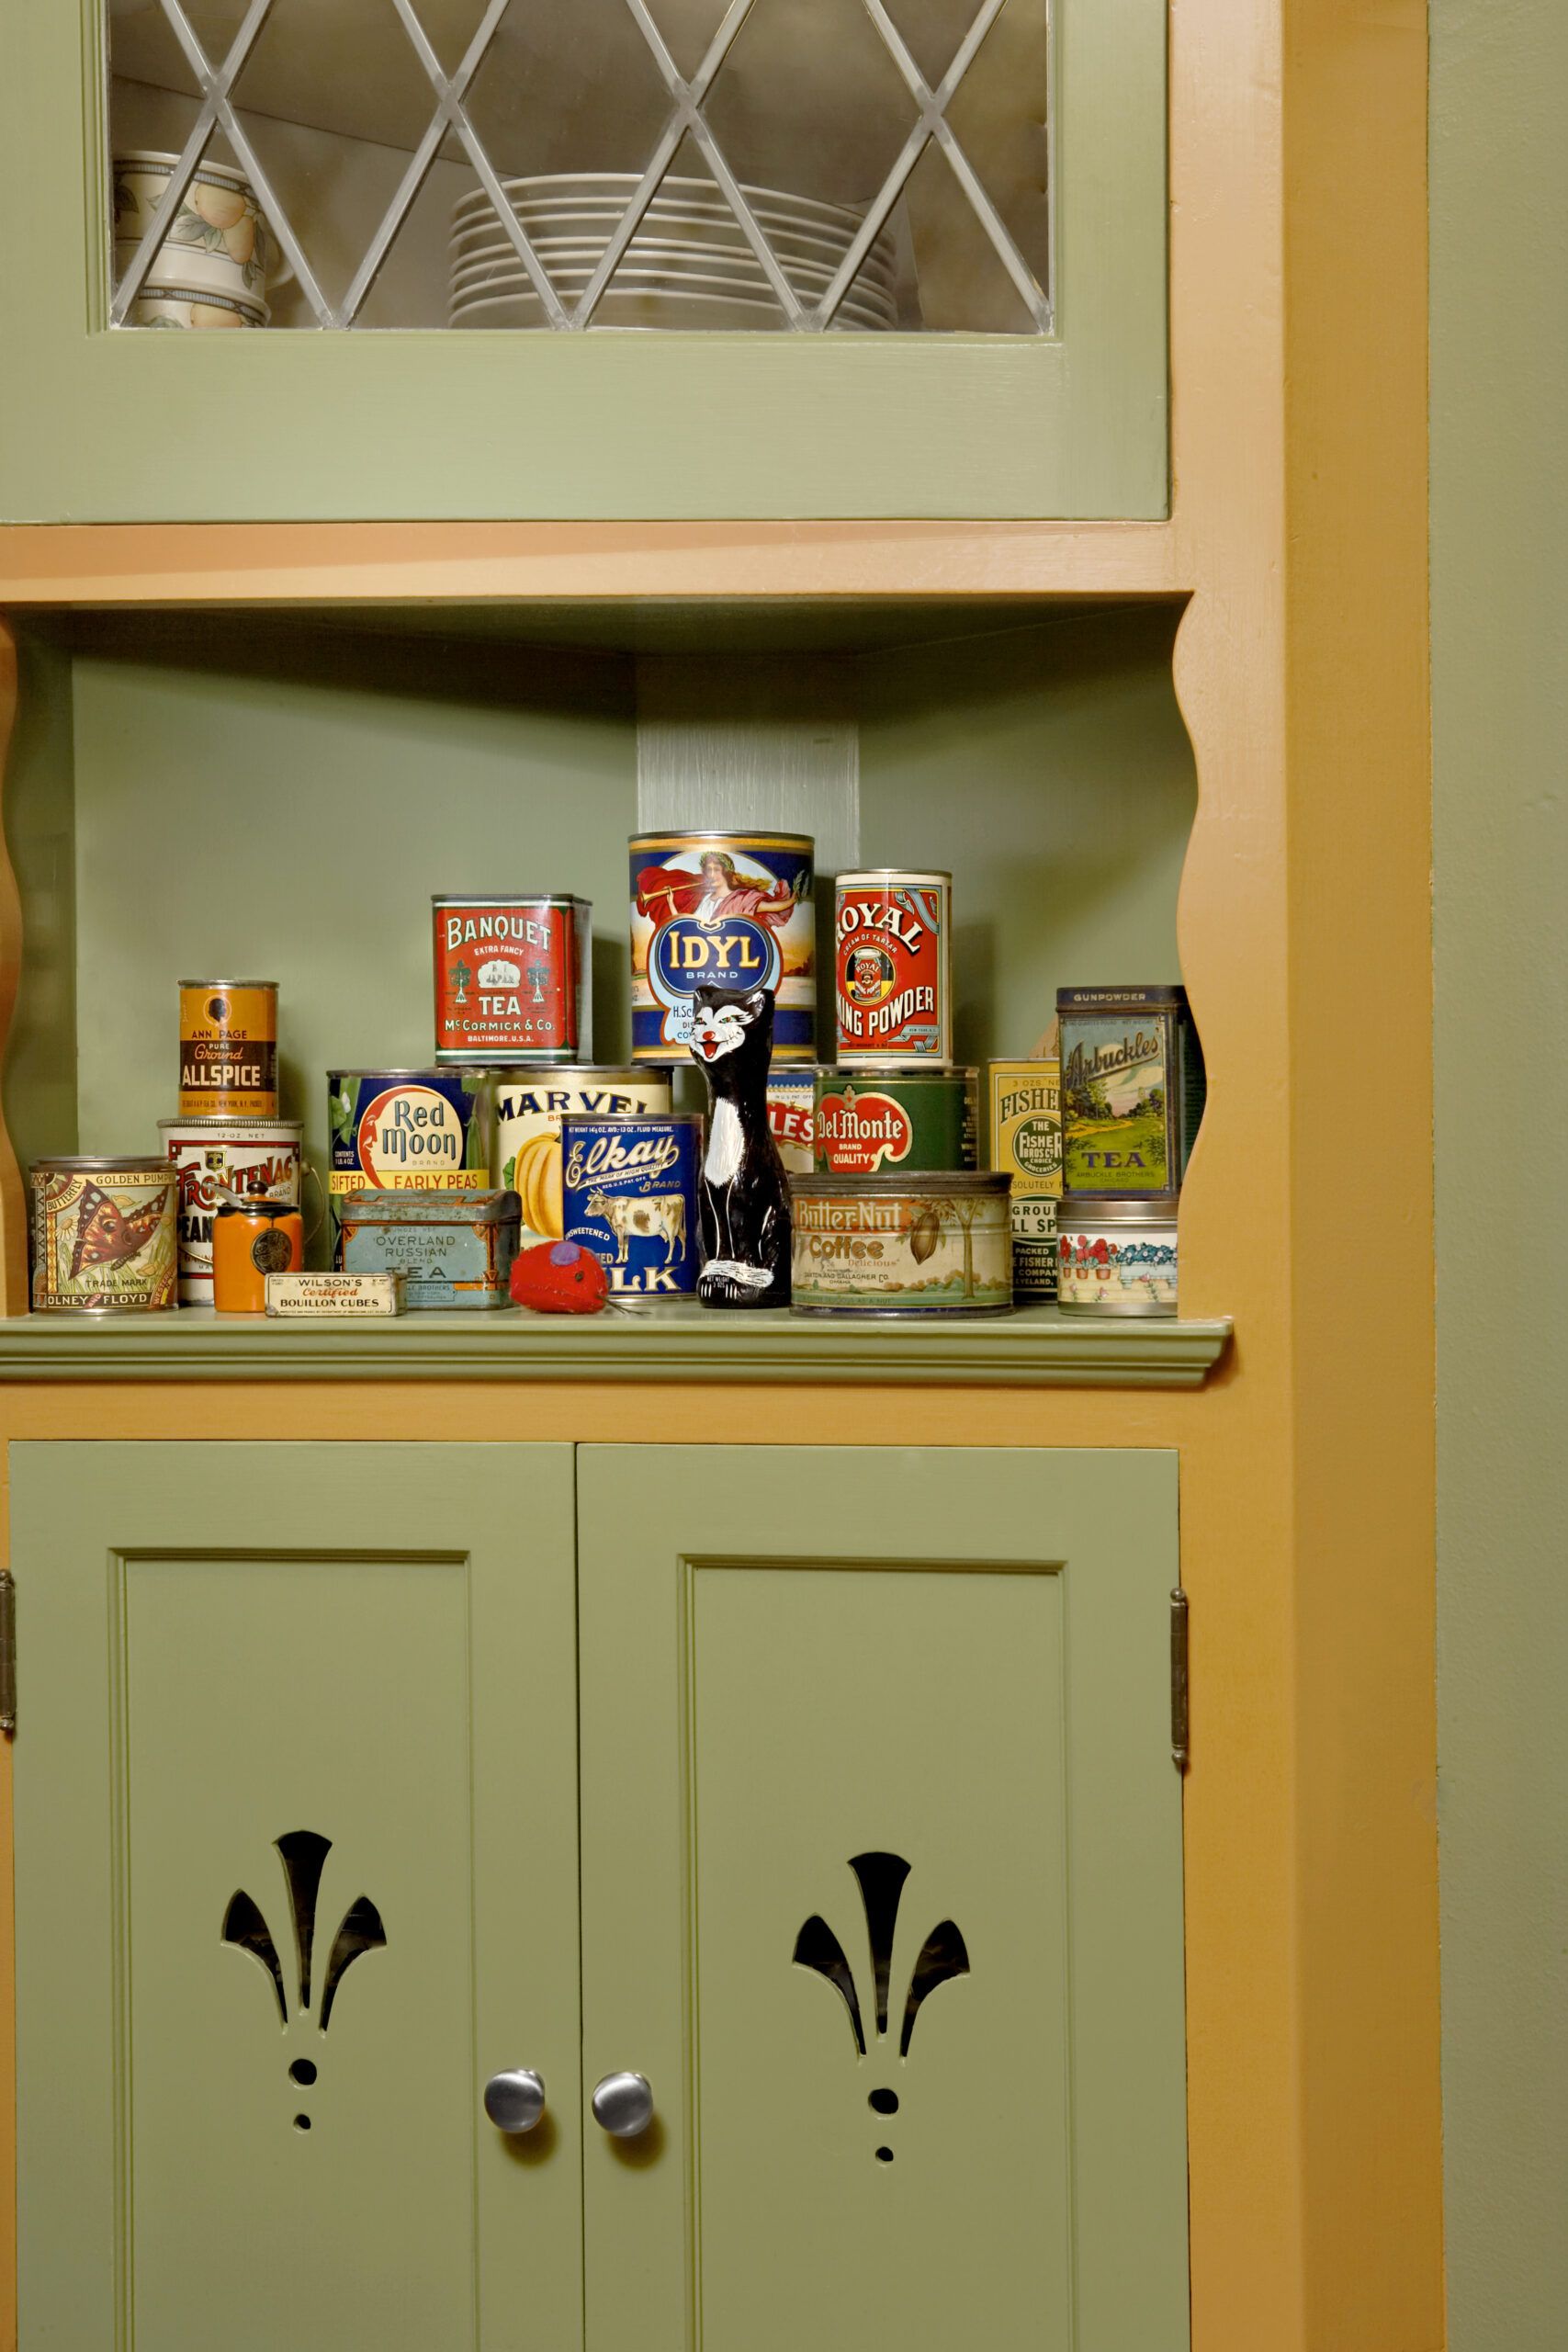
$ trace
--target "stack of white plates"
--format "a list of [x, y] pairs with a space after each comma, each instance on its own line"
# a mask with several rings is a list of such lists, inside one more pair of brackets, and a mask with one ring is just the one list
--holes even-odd
[[[666, 177], [649, 204], [592, 317], [594, 325], [666, 329], [780, 329], [787, 322], [761, 265], [717, 185], [705, 178]], [[590, 280], [639, 181], [638, 174], [575, 174], [503, 180], [502, 188], [564, 307], [570, 310]], [[450, 325], [481, 328], [544, 325], [547, 315], [526, 271], [482, 188], [459, 200], [452, 217]], [[807, 307], [814, 306], [830, 284], [862, 223], [853, 210], [763, 188], [745, 187], [745, 195], [785, 277]], [[832, 323], [840, 330], [889, 332], [897, 326], [893, 240], [885, 231], [869, 251]]]

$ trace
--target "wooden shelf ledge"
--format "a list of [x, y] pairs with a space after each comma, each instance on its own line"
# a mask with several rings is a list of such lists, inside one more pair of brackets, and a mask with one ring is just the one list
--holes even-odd
[[1024, 1307], [1010, 1317], [927, 1323], [728, 1315], [673, 1302], [580, 1320], [513, 1310], [411, 1314], [386, 1321], [310, 1323], [218, 1317], [210, 1308], [122, 1317], [50, 1313], [0, 1320], [0, 1381], [383, 1380], [592, 1381], [1169, 1387], [1199, 1387], [1228, 1345], [1231, 1320], [1086, 1319], [1062, 1316], [1055, 1306]]

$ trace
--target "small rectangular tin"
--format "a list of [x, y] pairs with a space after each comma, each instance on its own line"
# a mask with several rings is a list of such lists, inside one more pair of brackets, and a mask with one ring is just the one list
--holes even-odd
[[951, 875], [944, 871], [885, 868], [840, 874], [835, 883], [835, 998], [839, 1064], [844, 1068], [876, 1069], [947, 1066], [952, 1060]]
[[1078, 1195], [1064, 1197], [1060, 1216], [1060, 1308], [1064, 1314], [1127, 1317], [1174, 1317], [1178, 1311], [1178, 1193], [1171, 1193], [1120, 1199]]
[[489, 1163], [491, 1082], [484, 1072], [431, 1069], [328, 1072], [331, 1165], [329, 1193], [333, 1221], [334, 1263], [341, 1265], [341, 1210], [344, 1198], [356, 1190], [483, 1192], [491, 1184]]
[[519, 1246], [520, 1204], [513, 1191], [489, 1191], [456, 1195], [448, 1192], [362, 1191], [347, 1194], [343, 1204], [344, 1272], [401, 1272], [406, 1278], [405, 1301], [410, 1309], [489, 1309], [508, 1306], [510, 1272]]
[[793, 1312], [797, 1314], [915, 1317], [999, 1315], [1013, 1309], [1009, 1186], [1006, 1177], [990, 1171], [953, 1170], [853, 1176], [819, 1175], [792, 1181], [793, 1245]]
[[976, 1072], [973, 1069], [869, 1070], [825, 1068], [818, 1077], [814, 1118], [814, 1166], [817, 1172], [847, 1175], [971, 1169], [976, 1158]]
[[773, 1065], [810, 1062], [814, 1055], [816, 935], [813, 908], [813, 839], [784, 833], [669, 832], [634, 836], [629, 842], [631, 900], [630, 934], [634, 1060], [682, 1060], [690, 1040], [693, 989], [705, 982], [735, 989], [760, 987], [774, 989]]
[[1168, 985], [1058, 989], [1064, 1193], [1125, 1197], [1180, 1188], [1205, 1101], [1203, 1060], [1182, 987]]
[[180, 1068], [178, 1110], [183, 1116], [276, 1118], [277, 1112], [277, 982], [269, 980], [184, 979], [178, 983], [180, 1009]]
[[281, 1319], [370, 1319], [401, 1316], [406, 1306], [406, 1276], [402, 1272], [356, 1272], [301, 1271], [268, 1273], [265, 1278], [265, 1315]]
[[433, 899], [435, 1059], [441, 1067], [579, 1061], [592, 1053], [591, 902], [573, 894], [440, 895]]
[[1062, 1183], [1062, 1138], [1058, 1059], [1052, 1057], [989, 1062], [990, 1165], [1011, 1178], [1014, 1288], [1018, 1298], [1048, 1299], [1057, 1295], [1056, 1230]]
[[31, 1303], [36, 1311], [83, 1310], [102, 1314], [176, 1308], [177, 1171], [159, 1156], [146, 1154], [122, 1157], [61, 1156], [35, 1160], [29, 1172], [33, 1253]]
[[697, 1170], [702, 1149], [703, 1122], [699, 1115], [671, 1114], [617, 1120], [569, 1115], [562, 1124], [563, 1178], [566, 1238], [593, 1251], [607, 1267], [612, 1299], [623, 1305], [694, 1292], [698, 1268]]

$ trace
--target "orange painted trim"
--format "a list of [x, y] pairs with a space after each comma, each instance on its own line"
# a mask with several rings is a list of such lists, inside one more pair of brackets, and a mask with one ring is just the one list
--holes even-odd
[[606, 523], [15, 526], [0, 528], [0, 606], [234, 603], [565, 602], [569, 603], [935, 600], [963, 596], [1168, 596], [1185, 589], [1170, 524], [909, 523]]
[[[25, 1312], [28, 1305], [27, 1206], [22, 1177], [9, 1136], [0, 1124], [0, 1315]], [[23, 942], [20, 897], [4, 833], [0, 831], [0, 1051], [8, 1036], [20, 979]], [[0, 807], [4, 800], [4, 785], [18, 708], [18, 652], [14, 634], [0, 618]]]

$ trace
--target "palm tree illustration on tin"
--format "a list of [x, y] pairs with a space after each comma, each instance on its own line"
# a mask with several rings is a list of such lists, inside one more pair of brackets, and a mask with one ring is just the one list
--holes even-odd
[[[911, 1865], [895, 1852], [871, 1851], [850, 1858], [863, 1902], [874, 2002], [874, 2032], [879, 2042], [888, 2040], [892, 1962], [898, 1909]], [[943, 1983], [971, 1973], [964, 1938], [951, 1917], [932, 1928], [916, 1958], [902, 2009], [897, 2042], [900, 2059], [908, 2056], [918, 2013], [928, 1996]], [[813, 1914], [799, 1928], [793, 1956], [795, 1964], [815, 1971], [839, 1992], [847, 2009], [858, 2053], [867, 2055], [868, 2044], [855, 1977], [839, 1938], [821, 1914]]]
[[[333, 1841], [310, 1830], [294, 1830], [274, 1841], [285, 1872], [295, 1938], [298, 1995], [297, 2018], [305, 2018], [311, 2010], [317, 1899], [325, 1860]], [[379, 1911], [367, 1896], [361, 1894], [347, 1908], [334, 1935], [321, 1978], [317, 2026], [322, 2035], [327, 2031], [337, 1993], [346, 1970], [364, 1953], [385, 1947], [387, 1939]], [[283, 1965], [275, 1939], [256, 1899], [242, 1888], [231, 1897], [222, 1923], [222, 1941], [254, 1958], [270, 1978], [284, 2029], [289, 2025], [289, 2008]]]

